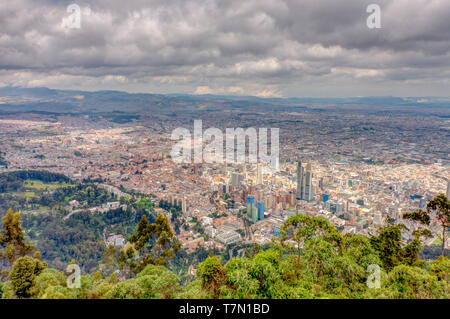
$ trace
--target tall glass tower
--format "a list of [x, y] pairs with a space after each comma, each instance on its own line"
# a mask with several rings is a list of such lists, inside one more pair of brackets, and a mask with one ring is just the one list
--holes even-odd
[[304, 199], [302, 198], [303, 190], [304, 171], [302, 165], [301, 161], [298, 161], [297, 164], [297, 191], [296, 196], [298, 201], [299, 200]]
[[250, 217], [252, 217], [252, 211], [254, 207], [255, 202], [255, 198], [251, 196], [250, 195], [247, 199], [247, 215]]
[[312, 176], [313, 176], [311, 168], [311, 164], [307, 164], [306, 169], [303, 168], [302, 164], [299, 160], [297, 163], [297, 195], [296, 193], [297, 200], [301, 200], [312, 201], [313, 197]]

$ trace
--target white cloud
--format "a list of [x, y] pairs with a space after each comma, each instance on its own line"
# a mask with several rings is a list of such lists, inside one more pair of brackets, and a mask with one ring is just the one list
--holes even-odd
[[[407, 85], [414, 83], [408, 91], [415, 95], [446, 95], [445, 84], [449, 81], [450, 55], [450, 20], [450, 1], [428, 0], [379, 0], [382, 12], [383, 29], [371, 30], [365, 26], [367, 0], [347, 0], [343, 2], [320, 0], [251, 0], [245, 1], [203, 0], [129, 0], [125, 2], [117, 0], [94, 0], [81, 3], [82, 17], [80, 30], [64, 28], [61, 23], [68, 15], [65, 4], [48, 0], [37, 3], [31, 0], [18, 0], [8, 3], [0, 2], [0, 84], [35, 86], [43, 85], [61, 88], [118, 89], [133, 91], [139, 90], [169, 92], [210, 92], [196, 94], [226, 94], [272, 96], [288, 96], [318, 94], [354, 95], [354, 80], [366, 92], [389, 92], [394, 86], [403, 86], [408, 93]], [[332, 87], [333, 91], [323, 91], [322, 87]], [[429, 82], [438, 83], [430, 87]]]

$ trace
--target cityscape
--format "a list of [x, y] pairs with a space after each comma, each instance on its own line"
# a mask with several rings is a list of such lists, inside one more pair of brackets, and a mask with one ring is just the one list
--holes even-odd
[[[224, 250], [229, 244], [244, 243], [266, 244], [279, 234], [279, 229], [287, 218], [297, 214], [324, 217], [343, 232], [367, 236], [391, 218], [397, 223], [409, 223], [401, 218], [402, 214], [421, 208], [436, 195], [449, 192], [450, 160], [448, 149], [450, 125], [448, 109], [429, 109], [436, 114], [426, 114], [420, 110], [397, 110], [387, 115], [383, 106], [360, 107], [349, 110], [337, 107], [332, 110], [329, 105], [308, 107], [294, 105], [282, 112], [249, 110], [243, 114], [232, 109], [219, 110], [215, 107], [192, 111], [191, 115], [173, 116], [161, 122], [170, 109], [156, 116], [140, 113], [140, 118], [124, 123], [117, 123], [97, 114], [81, 115], [21, 113], [4, 114], [0, 120], [4, 160], [9, 164], [1, 168], [2, 172], [18, 170], [45, 170], [66, 175], [77, 180], [98, 179], [113, 191], [121, 189], [153, 196], [157, 202], [164, 201], [181, 208], [182, 214], [177, 220], [180, 226], [190, 226], [197, 220], [201, 226], [201, 232], [193, 231], [192, 227], [181, 227], [177, 237], [185, 248], [192, 251], [201, 246]], [[198, 116], [212, 127], [280, 127], [280, 158], [276, 165], [263, 164], [203, 163], [175, 164], [170, 157], [170, 152], [174, 144], [170, 134], [178, 126], [190, 127]], [[425, 243], [430, 246], [440, 235], [440, 227], [436, 221], [432, 226], [433, 236]], [[171, 217], [167, 210], [157, 208], [159, 212]], [[211, 98], [209, 103], [214, 104], [216, 99]]]
[[0, 309], [22, 314], [23, 310], [49, 314], [85, 316], [101, 310], [101, 316], [129, 316], [132, 311], [178, 318], [275, 318], [310, 312], [320, 316], [338, 309], [347, 314], [364, 314], [353, 307], [358, 304], [380, 318], [395, 309], [404, 317], [417, 310], [448, 306], [450, 287], [450, 0], [166, 0], [0, 1]]

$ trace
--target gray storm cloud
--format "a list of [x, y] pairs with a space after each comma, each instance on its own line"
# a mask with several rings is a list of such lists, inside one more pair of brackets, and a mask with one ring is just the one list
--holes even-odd
[[[43, 86], [80, 89], [118, 89], [132, 91], [237, 94], [265, 96], [345, 96], [370, 95], [448, 95], [450, 80], [450, 0], [345, 0], [339, 1], [309, 0], [272, 0], [224, 1], [217, 0], [115, 1], [107, 0], [76, 2], [19, 0], [14, 2], [0, 1], [0, 85]], [[381, 6], [382, 29], [369, 29], [366, 24], [367, 15], [366, 8], [371, 2]], [[81, 9], [81, 24], [79, 29], [68, 29], [63, 22], [70, 14], [65, 10], [70, 3], [76, 3]]]

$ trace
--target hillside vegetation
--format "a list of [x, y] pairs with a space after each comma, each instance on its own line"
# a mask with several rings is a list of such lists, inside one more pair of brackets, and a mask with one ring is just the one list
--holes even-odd
[[[2, 298], [106, 298], [110, 299], [161, 298], [440, 298], [450, 298], [450, 258], [442, 256], [429, 263], [419, 258], [422, 247], [421, 237], [427, 236], [426, 227], [414, 232], [416, 238], [408, 243], [402, 242], [401, 232], [410, 230], [389, 221], [369, 238], [360, 235], [342, 234], [325, 219], [298, 214], [288, 219], [281, 230], [281, 236], [272, 242], [269, 249], [263, 250], [256, 245], [246, 250], [245, 257], [233, 258], [225, 263], [217, 256], [211, 255], [196, 266], [196, 274], [186, 283], [181, 284], [180, 277], [166, 267], [175, 257], [180, 247], [165, 216], [159, 214], [154, 221], [148, 221], [144, 214], [134, 234], [129, 237], [130, 244], [120, 251], [112, 246], [108, 247], [103, 257], [109, 268], [109, 273], [104, 277], [100, 271], [81, 275], [78, 288], [72, 288], [72, 276], [48, 267], [34, 247], [25, 241], [19, 214], [9, 210], [3, 219], [3, 229], [0, 235], [1, 255], [4, 265], [3, 269]], [[427, 211], [405, 214], [404, 218], [414, 219], [426, 225], [425, 215], [435, 213], [443, 218], [443, 235], [450, 219], [448, 214], [450, 206], [448, 199], [441, 195], [428, 204]], [[115, 269], [120, 269], [120, 281]], [[442, 206], [432, 206], [437, 203]]]

